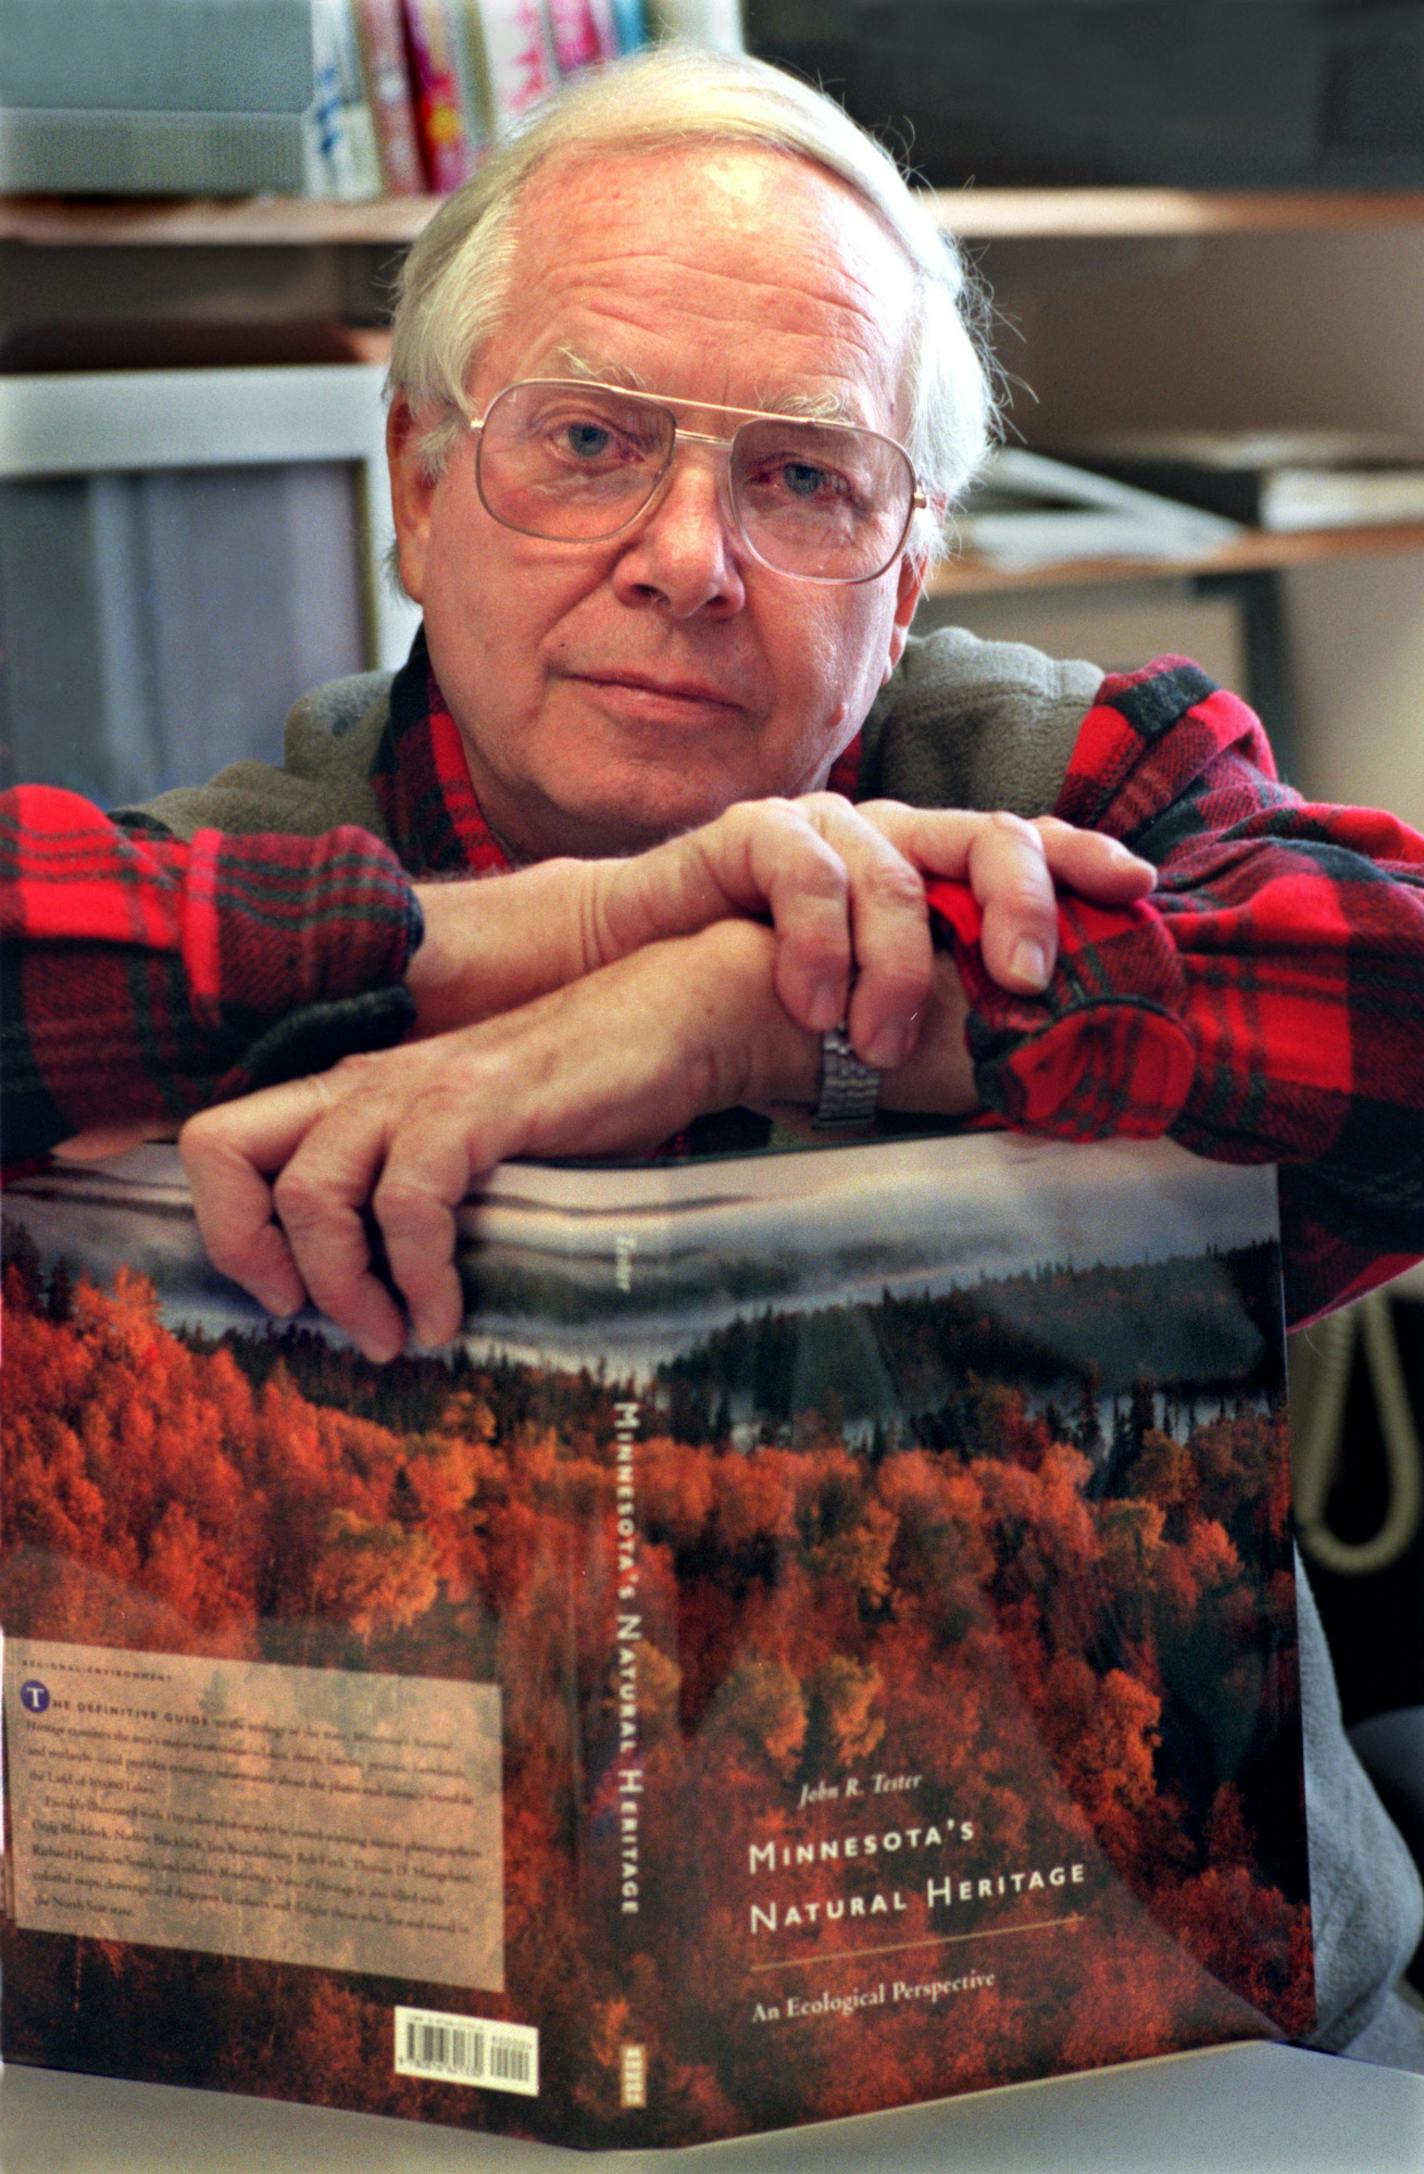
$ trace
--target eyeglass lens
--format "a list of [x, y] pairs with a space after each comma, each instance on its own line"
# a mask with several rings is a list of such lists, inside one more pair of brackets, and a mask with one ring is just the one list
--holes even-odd
[[[638, 519], [668, 470], [677, 437], [672, 413], [652, 398], [568, 382], [526, 382], [508, 388], [492, 403], [479, 433], [478, 483], [487, 511], [507, 526], [551, 540], [592, 541], [612, 536]], [[904, 541], [915, 486], [904, 451], [888, 439], [853, 428], [792, 419], [759, 418], [742, 423], [730, 442], [729, 485], [732, 510], [750, 547], [763, 562], [781, 571], [830, 582], [871, 579], [891, 563]]]

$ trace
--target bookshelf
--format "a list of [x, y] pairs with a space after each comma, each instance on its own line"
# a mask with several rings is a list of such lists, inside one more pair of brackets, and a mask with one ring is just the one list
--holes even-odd
[[1248, 531], [1227, 546], [1205, 553], [1177, 557], [1080, 559], [1026, 569], [1004, 570], [965, 554], [940, 567], [930, 581], [928, 593], [937, 596], [988, 594], [1076, 585], [1101, 585], [1171, 579], [1191, 579], [1273, 572], [1340, 561], [1424, 550], [1424, 522], [1288, 532]]
[[[1198, 237], [1424, 226], [1424, 191], [1205, 192], [1149, 188], [969, 189], [929, 192], [935, 215], [946, 230], [966, 240]], [[0, 197], [0, 241], [47, 248], [86, 247], [402, 246], [413, 240], [441, 201], [437, 196], [418, 196], [351, 202], [271, 196], [243, 198], [143, 199]]]

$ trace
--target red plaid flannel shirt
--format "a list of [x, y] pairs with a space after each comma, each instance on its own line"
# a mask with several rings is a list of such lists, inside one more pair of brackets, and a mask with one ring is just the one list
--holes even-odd
[[[978, 948], [979, 912], [963, 886], [935, 883], [930, 899], [971, 997], [970, 1046], [986, 1111], [1010, 1125], [1076, 1139], [1168, 1133], [1192, 1150], [1221, 1160], [1280, 1161], [1288, 1314], [1296, 1322], [1393, 1274], [1424, 1250], [1424, 1002], [1424, 838], [1382, 813], [1308, 805], [1277, 782], [1265, 737], [1250, 710], [1178, 659], [1104, 681], [1074, 748], [1056, 813], [1121, 838], [1159, 867], [1153, 898], [1123, 911], [1062, 898], [1060, 961], [1045, 999], [1011, 998], [987, 980]], [[410, 672], [400, 675], [374, 782], [396, 850], [353, 828], [314, 838], [201, 832], [186, 846], [139, 819], [120, 829], [75, 795], [37, 786], [0, 796], [0, 932], [6, 940], [3, 1028], [9, 1155], [33, 1155], [87, 1125], [139, 1118], [170, 1126], [206, 1103], [399, 1037], [411, 1019], [402, 977], [420, 933], [409, 877], [507, 866], [476, 804], [456, 729], [437, 696], [412, 697]], [[855, 793], [855, 748], [832, 773], [832, 788]]]

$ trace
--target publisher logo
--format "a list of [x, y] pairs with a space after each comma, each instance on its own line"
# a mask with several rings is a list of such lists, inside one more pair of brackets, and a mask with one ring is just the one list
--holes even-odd
[[51, 1696], [45, 1684], [36, 1679], [31, 1679], [22, 1684], [19, 1695], [21, 1705], [28, 1712], [36, 1715], [43, 1714], [50, 1706]]
[[625, 2109], [642, 2108], [646, 2106], [647, 2067], [645, 2046], [626, 2042], [620, 2049], [620, 2104]]

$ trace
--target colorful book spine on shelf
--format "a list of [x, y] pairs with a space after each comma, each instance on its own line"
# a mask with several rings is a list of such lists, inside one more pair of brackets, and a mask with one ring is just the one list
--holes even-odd
[[361, 200], [379, 196], [384, 182], [353, 8], [353, 0], [312, 0], [315, 95], [305, 121], [307, 160], [307, 194], [345, 200]]
[[1081, 1146], [982, 1134], [618, 1168], [505, 1167], [460, 1217], [466, 1326], [449, 1349], [374, 1367], [313, 1317], [274, 1324], [208, 1269], [171, 1150], [20, 1181], [7, 1196], [3, 1544], [0, 1548], [8, 1883], [0, 1922], [5, 2060], [297, 2099], [584, 2146], [651, 2148], [723, 2138], [1213, 2044], [1308, 2032], [1312, 1995], [1274, 1173], [1198, 1162], [1167, 1143]]
[[557, 69], [562, 76], [568, 76], [617, 56], [620, 46], [611, 0], [547, 0], [550, 31]]
[[618, 53], [623, 54], [638, 50], [648, 42], [649, 30], [643, 0], [609, 0], [614, 21]]
[[425, 185], [414, 96], [404, 30], [402, 0], [355, 0], [356, 20], [369, 106], [375, 131], [384, 194], [398, 196], [422, 193]]
[[546, 98], [560, 80], [549, 19], [542, 0], [468, 0], [483, 56], [492, 133], [496, 135], [520, 120]]
[[461, 48], [463, 26], [459, 14], [460, 0], [403, 0], [404, 20], [423, 170], [428, 190], [442, 195], [462, 185], [475, 170], [482, 145], [467, 95]]
[[745, 46], [742, 0], [646, 0], [651, 30], [655, 36], [731, 51], [743, 50]]

